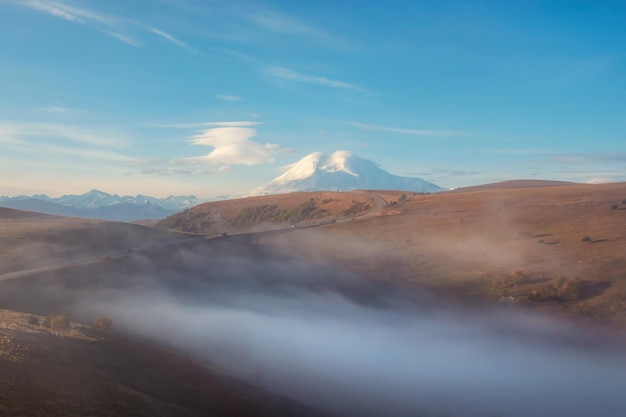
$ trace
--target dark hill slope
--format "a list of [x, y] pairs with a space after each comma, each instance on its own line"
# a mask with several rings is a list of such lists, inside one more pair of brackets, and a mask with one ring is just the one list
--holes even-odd
[[175, 417], [235, 417], [322, 416], [322, 414], [219, 374], [189, 360], [168, 352], [120, 337], [109, 336], [99, 341], [90, 328], [73, 322], [69, 336], [63, 337], [53, 336], [49, 330], [39, 325], [29, 324], [27, 319], [44, 318], [0, 309], [0, 415], [16, 417], [25, 416], [67, 417], [82, 416], [105, 417], [128, 416], [139, 417], [170, 416]]
[[44, 266], [96, 256], [103, 256], [112, 253], [149, 245], [153, 243], [186, 238], [186, 236], [157, 229], [127, 223], [111, 222], [69, 217], [64, 217], [4, 208], [0, 208], [0, 273]]

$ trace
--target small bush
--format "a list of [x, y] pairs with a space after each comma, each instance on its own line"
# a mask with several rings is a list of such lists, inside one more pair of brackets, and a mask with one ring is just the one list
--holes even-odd
[[583, 242], [591, 242], [591, 237], [587, 236], [585, 236], [580, 240]]
[[51, 332], [55, 335], [64, 336], [68, 331], [70, 327], [70, 320], [65, 315], [61, 314], [54, 314], [50, 316], [50, 326]]
[[29, 316], [27, 320], [27, 323], [33, 325], [39, 325], [40, 323], [39, 319], [37, 316], [31, 315], [33, 316]]
[[51, 314], [47, 316], [46, 316], [42, 322], [41, 321], [41, 326], [45, 327], [46, 328], [50, 328], [51, 326], [51, 321], [55, 314]]
[[618, 209], [618, 205], [616, 204], [612, 204], [611, 207], [612, 210], [616, 210]]
[[102, 316], [97, 318], [94, 322], [94, 326], [93, 326], [95, 330], [101, 333], [110, 334], [112, 333], [112, 321], [111, 319], [107, 317]]
[[557, 277], [552, 283], [552, 287], [554, 288], [556, 295], [560, 300], [565, 301], [578, 300], [581, 296], [582, 291], [583, 287], [583, 284], [581, 280], [577, 278], [572, 279], [568, 279], [564, 277]]

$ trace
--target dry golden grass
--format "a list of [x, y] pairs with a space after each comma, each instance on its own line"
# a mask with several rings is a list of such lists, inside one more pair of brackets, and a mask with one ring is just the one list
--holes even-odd
[[[445, 294], [473, 300], [525, 303], [540, 308], [552, 309], [579, 316], [593, 316], [621, 325], [626, 325], [626, 208], [626, 183], [591, 185], [534, 182], [530, 183], [514, 182], [494, 186], [427, 195], [410, 195], [406, 202], [371, 215], [314, 229], [299, 230], [279, 236], [265, 236], [263, 242], [277, 246], [284, 250], [324, 262], [329, 261], [375, 279], [405, 283]], [[583, 281], [581, 296], [575, 300], [558, 300], [550, 296], [551, 282], [560, 276]], [[509, 286], [497, 288], [493, 282], [516, 273], [522, 271], [524, 278]], [[591, 242], [581, 242], [584, 236], [590, 236]]]
[[[307, 219], [294, 222], [302, 226], [340, 220], [351, 217], [374, 213], [386, 206], [398, 201], [403, 194], [409, 196], [413, 193], [394, 191], [353, 191], [351, 192], [297, 192], [285, 194], [244, 198], [206, 203], [193, 207], [185, 212], [174, 215], [162, 222], [157, 226], [180, 231], [211, 235], [252, 231], [261, 231], [289, 225], [290, 221], [277, 221], [259, 222], [252, 225], [239, 226], [232, 223], [233, 219], [244, 210], [256, 207], [274, 205], [279, 210], [286, 210], [296, 208], [314, 199], [317, 210], [314, 216]], [[354, 212], [350, 212], [355, 206], [359, 208]]]

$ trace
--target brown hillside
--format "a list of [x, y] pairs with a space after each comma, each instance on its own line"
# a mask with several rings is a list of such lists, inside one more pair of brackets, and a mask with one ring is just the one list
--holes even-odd
[[626, 325], [626, 258], [624, 254], [626, 233], [626, 183], [597, 185], [573, 185], [442, 193], [427, 195], [411, 195], [406, 202], [385, 209], [374, 215], [286, 234], [265, 236], [262, 241], [303, 256], [337, 264], [378, 280], [401, 282], [466, 299], [521, 303], [580, 316], [592, 316]]
[[402, 195], [409, 196], [414, 193], [393, 191], [355, 191], [351, 192], [298, 192], [286, 194], [263, 196], [205, 203], [169, 217], [158, 223], [157, 227], [178, 231], [210, 235], [266, 230], [293, 225], [307, 225], [332, 222], [376, 212], [400, 199]]
[[0, 208], [0, 273], [44, 266], [57, 263], [60, 258], [65, 262], [92, 256], [103, 256], [113, 252], [122, 251], [155, 242], [171, 239], [179, 239], [185, 236], [133, 224], [48, 215], [39, 213]]

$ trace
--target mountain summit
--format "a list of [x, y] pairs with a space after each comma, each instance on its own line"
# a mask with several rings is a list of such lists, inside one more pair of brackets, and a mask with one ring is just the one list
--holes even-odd
[[329, 156], [317, 152], [309, 154], [296, 163], [289, 165], [284, 173], [268, 183], [253, 190], [250, 195], [260, 195], [284, 193], [299, 191], [320, 191], [329, 190], [348, 191], [357, 189], [370, 190], [402, 190], [418, 192], [437, 192], [443, 190], [439, 186], [419, 178], [411, 177], [404, 177], [393, 175], [379, 168], [373, 161], [361, 158], [348, 151], [336, 151]]

